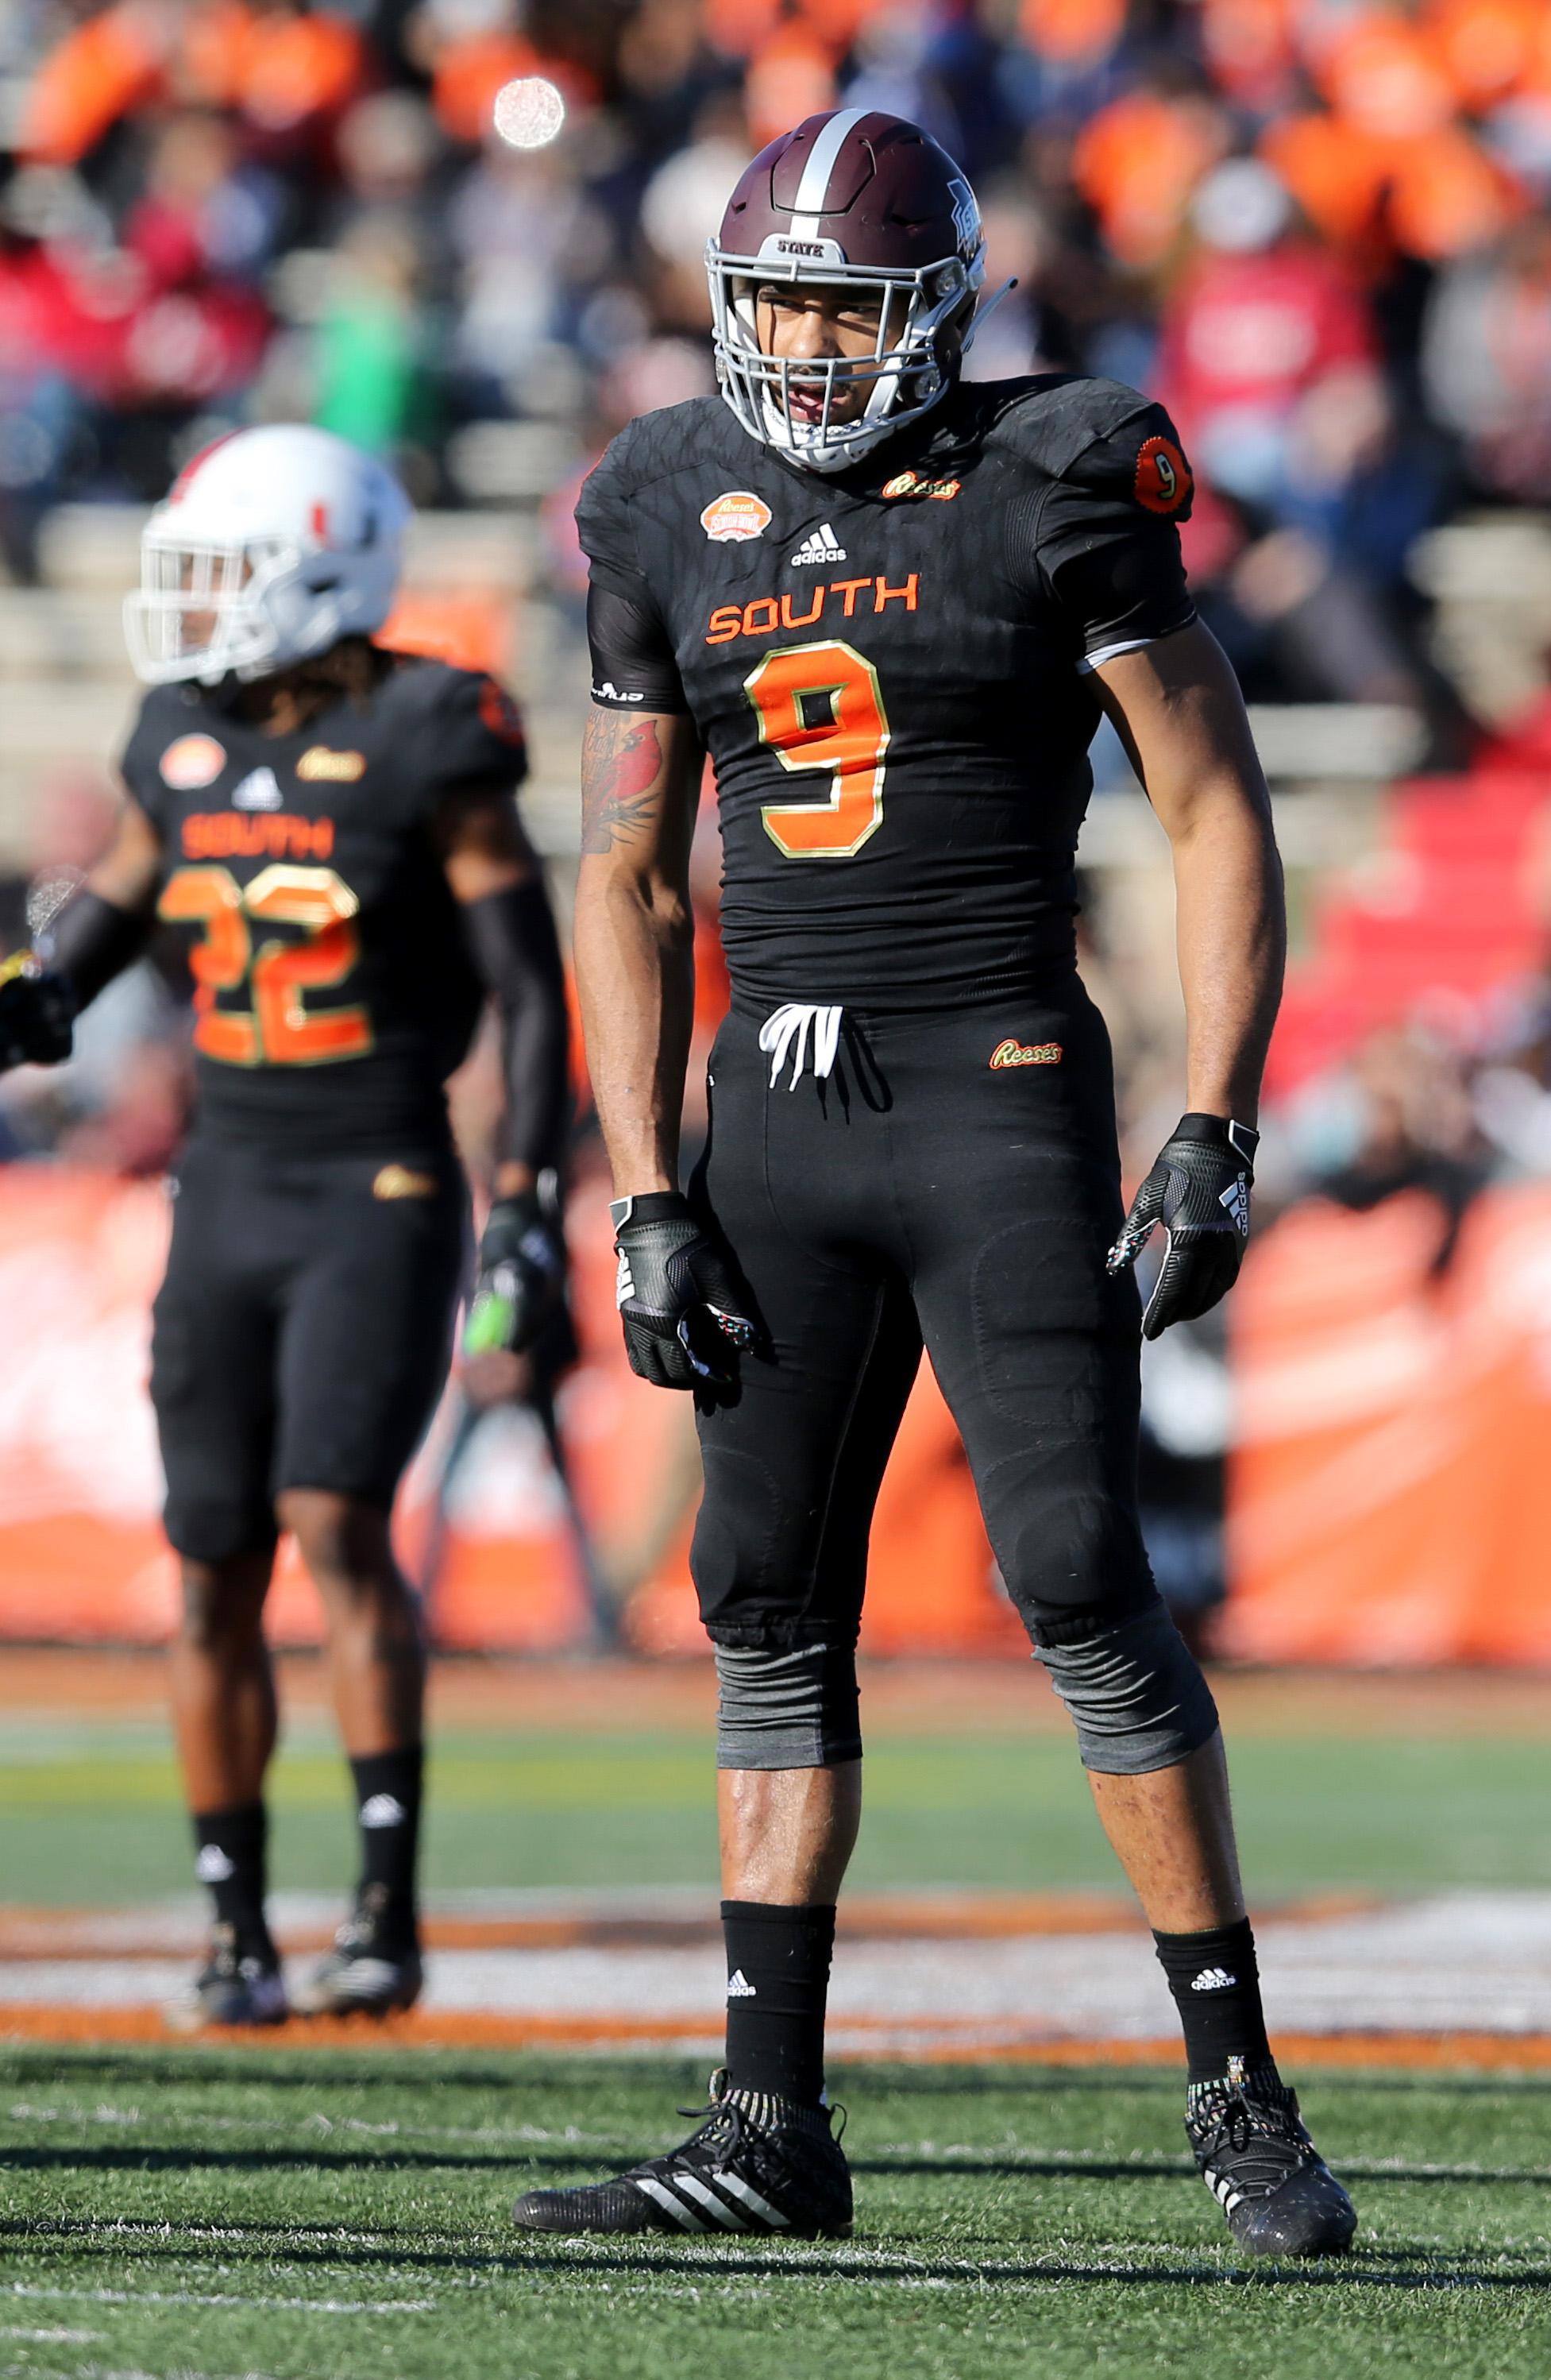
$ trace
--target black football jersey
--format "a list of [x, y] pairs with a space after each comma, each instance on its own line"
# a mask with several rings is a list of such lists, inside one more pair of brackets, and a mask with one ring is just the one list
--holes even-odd
[[844, 475], [815, 476], [747, 438], [720, 398], [701, 398], [639, 418], [616, 438], [583, 487], [576, 517], [589, 565], [595, 703], [690, 713], [713, 759], [723, 842], [722, 932], [733, 983], [757, 1000], [818, 1000], [877, 1007], [971, 999], [1022, 981], [1073, 950], [1075, 842], [1093, 784], [1086, 752], [1100, 716], [1090, 674], [1096, 662], [1180, 629], [1194, 618], [1175, 527], [1190, 505], [1192, 477], [1169, 417], [1129, 387], [1084, 376], [1049, 376], [958, 387], [927, 420]]
[[526, 769], [521, 723], [510, 700], [491, 679], [434, 661], [395, 656], [368, 696], [340, 696], [295, 735], [267, 735], [218, 696], [180, 685], [149, 692], [120, 765], [129, 790], [157, 828], [166, 858], [158, 915], [186, 939], [195, 990], [199, 1130], [215, 1137], [273, 1141], [292, 1152], [442, 1147], [449, 1137], [442, 1084], [466, 1053], [482, 1001], [431, 827], [437, 810], [460, 785], [519, 783]]

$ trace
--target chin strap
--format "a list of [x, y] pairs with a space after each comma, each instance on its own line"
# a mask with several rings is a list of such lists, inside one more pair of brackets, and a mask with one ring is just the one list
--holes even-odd
[[960, 350], [961, 358], [968, 353], [975, 339], [988, 320], [1019, 284], [1016, 276], [1009, 276], [976, 310], [966, 330]]

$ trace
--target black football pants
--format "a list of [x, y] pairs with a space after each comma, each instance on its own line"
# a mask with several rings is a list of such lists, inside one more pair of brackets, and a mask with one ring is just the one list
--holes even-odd
[[1139, 1380], [1139, 1298], [1129, 1275], [1111, 1281], [1103, 1261], [1121, 1220], [1110, 1053], [1105, 1026], [1073, 972], [1061, 970], [1037, 990], [907, 1017], [846, 1012], [833, 1072], [826, 1081], [806, 1069], [792, 1087], [790, 1056], [775, 1086], [757, 1040], [764, 1012], [736, 1001], [711, 1055], [711, 1138], [690, 1191], [732, 1247], [767, 1343], [743, 1361], [739, 1391], [700, 1415], [706, 1487], [691, 1559], [703, 1620], [717, 1643], [762, 1647], [854, 1643], [861, 1617], [870, 1516], [924, 1343], [964, 1441], [989, 1537], [1008, 1589], [1036, 1644], [1075, 1643], [1155, 1599], [1134, 1502]]
[[153, 1311], [151, 1389], [168, 1489], [164, 1526], [176, 1550], [211, 1562], [273, 1547], [275, 1497], [292, 1487], [330, 1490], [387, 1510], [446, 1380], [467, 1242], [467, 1184], [452, 1153], [286, 1158], [243, 1147], [195, 1141], [179, 1163], [169, 1266]]

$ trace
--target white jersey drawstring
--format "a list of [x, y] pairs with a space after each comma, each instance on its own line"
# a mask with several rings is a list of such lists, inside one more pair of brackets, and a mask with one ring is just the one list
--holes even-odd
[[817, 1080], [830, 1077], [836, 1058], [843, 1013], [842, 1006], [789, 1002], [771, 1013], [759, 1030], [758, 1046], [762, 1051], [772, 1053], [770, 1088], [775, 1087], [788, 1050], [795, 1044], [789, 1090], [795, 1090], [806, 1059], [810, 1026], [813, 1033], [812, 1073]]

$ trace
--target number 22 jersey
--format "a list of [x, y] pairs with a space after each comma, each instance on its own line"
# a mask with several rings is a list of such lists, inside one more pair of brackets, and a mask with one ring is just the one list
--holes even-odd
[[1097, 662], [1177, 631], [1194, 619], [1175, 525], [1190, 509], [1192, 478], [1169, 417], [1130, 388], [1084, 376], [1058, 375], [956, 387], [925, 421], [842, 475], [808, 474], [747, 437], [719, 397], [701, 398], [639, 418], [616, 438], [583, 487], [576, 519], [591, 571], [588, 613], [596, 704], [624, 712], [688, 712], [714, 763], [723, 848], [722, 937], [734, 985], [755, 1001], [817, 1000], [880, 1009], [974, 1000], [1027, 980], [1073, 952], [1075, 843], [1093, 783], [1086, 752], [1100, 716], [1091, 672]]
[[294, 735], [272, 735], [228, 701], [192, 686], [158, 686], [146, 696], [120, 767], [129, 791], [157, 830], [165, 859], [157, 914], [187, 941], [194, 984], [198, 1131], [203, 1137], [265, 1143], [297, 1155], [442, 1149], [451, 1142], [442, 1084], [466, 1054], [484, 996], [467, 951], [435, 832], [438, 813], [463, 790], [515, 788], [527, 771], [521, 724], [505, 693], [490, 678], [432, 660], [382, 654], [377, 683], [360, 698], [341, 692]]

